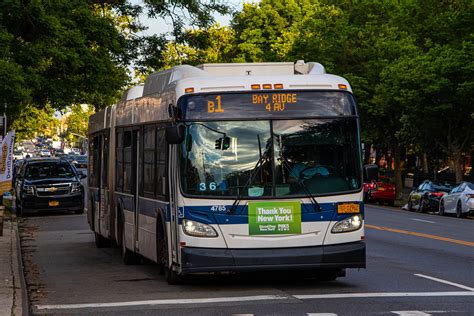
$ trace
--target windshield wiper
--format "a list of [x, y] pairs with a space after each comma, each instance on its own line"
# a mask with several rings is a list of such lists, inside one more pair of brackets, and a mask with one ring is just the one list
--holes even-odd
[[[308, 187], [304, 184], [303, 180], [301, 180], [298, 176], [296, 181], [301, 187], [307, 196], [310, 198], [314, 208], [316, 212], [321, 212], [321, 207], [320, 205], [312, 194]], [[291, 168], [283, 157], [281, 157], [282, 165], [285, 166], [290, 175], [291, 172]]]
[[250, 175], [249, 179], [240, 192], [228, 212], [229, 214], [233, 214], [240, 203], [243, 197], [243, 192], [251, 185], [259, 167], [263, 162], [265, 160], [265, 156], [260, 156], [260, 157]]

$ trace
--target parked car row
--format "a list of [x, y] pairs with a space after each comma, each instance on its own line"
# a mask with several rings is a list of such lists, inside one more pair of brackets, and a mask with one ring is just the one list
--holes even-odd
[[431, 211], [436, 212], [440, 215], [453, 214], [460, 218], [474, 212], [474, 184], [467, 182], [463, 182], [454, 188], [447, 184], [436, 183], [432, 181], [426, 180], [410, 193], [406, 208], [410, 211], [424, 212]]

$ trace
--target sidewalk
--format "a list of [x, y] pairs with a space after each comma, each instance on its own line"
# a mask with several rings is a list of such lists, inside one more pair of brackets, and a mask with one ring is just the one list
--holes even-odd
[[3, 236], [0, 236], [0, 316], [19, 316], [28, 314], [27, 310], [23, 310], [23, 304], [26, 299], [25, 295], [26, 291], [22, 290], [23, 278], [20, 274], [21, 273], [20, 266], [19, 241], [18, 239], [17, 224], [13, 222], [6, 216], [3, 229]]

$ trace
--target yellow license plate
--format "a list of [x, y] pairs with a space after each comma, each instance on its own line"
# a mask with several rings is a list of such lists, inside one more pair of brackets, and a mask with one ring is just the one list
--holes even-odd
[[49, 201], [49, 206], [58, 206], [59, 205], [59, 201]]
[[338, 214], [345, 214], [356, 213], [360, 213], [360, 208], [359, 204], [353, 203], [346, 203], [342, 204], [339, 204], [338, 207]]
[[378, 190], [381, 191], [385, 191], [386, 189], [382, 187], [379, 187]]

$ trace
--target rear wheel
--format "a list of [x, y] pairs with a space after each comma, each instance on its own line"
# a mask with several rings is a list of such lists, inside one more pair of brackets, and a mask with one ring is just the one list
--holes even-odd
[[419, 205], [417, 211], [417, 212], [421, 213], [425, 213], [426, 211], [425, 203], [425, 199], [422, 197], [420, 200]]
[[458, 218], [462, 218], [463, 216], [461, 204], [459, 201], [456, 208], [456, 217]]

